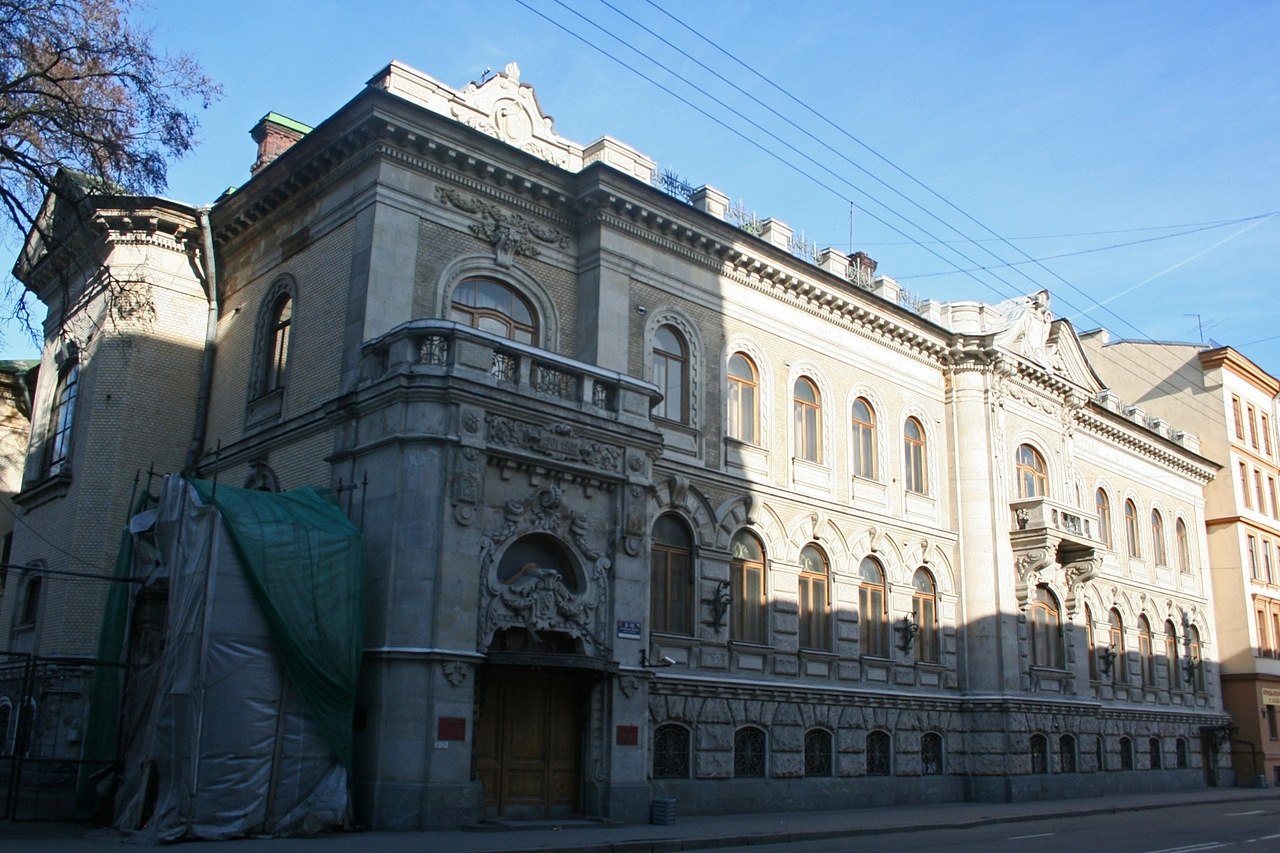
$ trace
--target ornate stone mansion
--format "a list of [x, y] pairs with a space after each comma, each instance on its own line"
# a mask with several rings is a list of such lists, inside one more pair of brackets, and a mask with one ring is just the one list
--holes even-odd
[[364, 666], [355, 715], [355, 808], [373, 826], [390, 830], [464, 824], [482, 817], [585, 815], [644, 821], [654, 797], [676, 797], [682, 813], [973, 800], [997, 801], [1215, 784], [1226, 769], [1203, 492], [1218, 471], [1191, 434], [1125, 404], [1103, 386], [1073, 329], [1042, 292], [996, 304], [927, 302], [910, 310], [868, 256], [825, 249], [812, 263], [789, 252], [790, 228], [768, 219], [751, 233], [730, 222], [727, 194], [706, 186], [673, 195], [653, 185], [654, 160], [607, 136], [585, 146], [560, 137], [516, 66], [460, 91], [395, 62], [314, 129], [270, 113], [253, 131], [261, 152], [250, 179], [206, 208], [159, 198], [85, 195], [86, 221], [48, 207], [49, 239], [33, 233], [16, 273], [50, 309], [12, 562], [0, 616], [0, 640], [9, 650], [66, 656], [95, 654], [105, 586], [41, 571], [77, 560], [110, 567], [138, 470], [183, 471], [259, 489], [328, 485], [364, 534], [367, 573]]

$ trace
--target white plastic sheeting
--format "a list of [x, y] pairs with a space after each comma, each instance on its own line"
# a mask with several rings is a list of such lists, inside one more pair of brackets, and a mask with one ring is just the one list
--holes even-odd
[[[190, 485], [177, 476], [166, 478], [152, 529], [156, 549], [138, 548], [135, 553], [156, 555], [157, 560], [134, 571], [150, 577], [154, 589], [169, 588], [164, 646], [156, 661], [134, 676], [124, 701], [124, 766], [116, 800], [116, 827], [138, 832], [140, 841], [157, 841], [307, 834], [345, 826], [351, 809], [346, 772], [290, 689], [272, 646], [268, 628], [254, 599], [216, 508], [202, 505]], [[147, 530], [134, 530], [135, 536], [147, 538]]]

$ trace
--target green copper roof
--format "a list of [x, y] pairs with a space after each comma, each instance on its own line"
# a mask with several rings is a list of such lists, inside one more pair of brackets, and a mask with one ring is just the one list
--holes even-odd
[[304, 135], [312, 131], [312, 127], [275, 112], [268, 112], [259, 123], [268, 121], [296, 131]]

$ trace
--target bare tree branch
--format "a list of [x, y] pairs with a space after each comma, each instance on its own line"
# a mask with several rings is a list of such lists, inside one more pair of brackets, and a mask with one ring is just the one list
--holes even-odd
[[[91, 193], [155, 193], [166, 187], [167, 164], [193, 149], [198, 122], [185, 105], [198, 103], [205, 107], [222, 93], [190, 56], [159, 54], [151, 43], [151, 33], [133, 28], [126, 18], [134, 0], [0, 0], [0, 230], [23, 235], [35, 228], [45, 196], [62, 192], [63, 184], [56, 179], [62, 169], [78, 174], [82, 190]], [[27, 316], [23, 299], [11, 307], [15, 316]]]

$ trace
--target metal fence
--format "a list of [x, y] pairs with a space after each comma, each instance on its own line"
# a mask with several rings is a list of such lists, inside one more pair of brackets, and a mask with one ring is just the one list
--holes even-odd
[[98, 781], [110, 775], [114, 761], [85, 761], [82, 753], [88, 719], [89, 687], [99, 667], [121, 670], [120, 664], [104, 664], [91, 659], [67, 657], [45, 657], [22, 653], [0, 652], [0, 797], [0, 818], [7, 820], [61, 820], [86, 819], [94, 816], [77, 809], [77, 793], [92, 790]]

